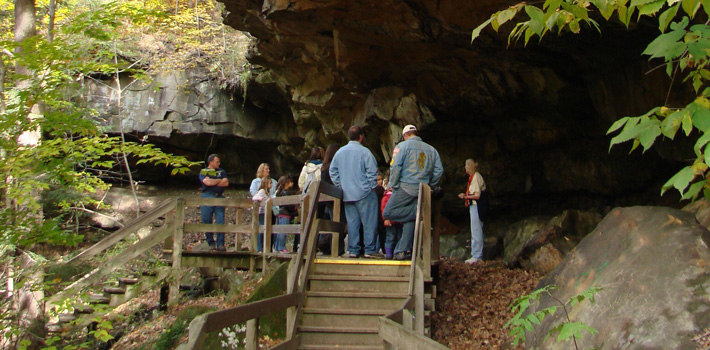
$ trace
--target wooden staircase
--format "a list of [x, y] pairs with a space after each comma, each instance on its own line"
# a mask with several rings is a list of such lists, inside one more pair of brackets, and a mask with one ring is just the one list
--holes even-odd
[[378, 334], [379, 328], [379, 318], [399, 309], [408, 297], [410, 263], [397, 261], [352, 259], [319, 259], [315, 261], [306, 289], [306, 298], [298, 331], [301, 335], [301, 341], [298, 349], [353, 349], [384, 349], [383, 344]]
[[292, 258], [289, 266], [286, 294], [263, 300], [198, 316], [190, 324], [188, 342], [180, 345], [179, 350], [207, 349], [205, 344], [208, 334], [239, 324], [246, 324], [244, 344], [247, 350], [260, 350], [259, 318], [286, 310], [286, 332], [284, 340], [270, 348], [274, 350], [298, 350], [340, 349], [349, 350], [387, 349], [449, 350], [448, 348], [427, 337], [430, 329], [427, 319], [433, 308], [436, 289], [432, 282], [432, 266], [438, 258], [438, 231], [432, 229], [431, 189], [425, 184], [420, 184], [415, 229], [412, 259], [408, 261], [326, 258], [316, 258], [317, 235], [332, 232], [336, 240], [343, 232], [344, 224], [316, 217], [317, 209], [323, 197], [334, 198], [334, 218], [339, 218], [342, 190], [319, 181], [311, 189], [304, 201], [304, 219], [302, 229], [302, 245], [297, 255]]

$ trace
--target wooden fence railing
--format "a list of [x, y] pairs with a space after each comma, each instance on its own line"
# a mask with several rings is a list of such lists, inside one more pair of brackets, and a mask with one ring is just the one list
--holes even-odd
[[[301, 313], [305, 298], [304, 291], [307, 277], [312, 263], [315, 258], [317, 246], [317, 236], [319, 232], [329, 232], [339, 237], [343, 230], [343, 225], [336, 221], [329, 221], [316, 218], [318, 206], [321, 196], [325, 196], [324, 201], [334, 201], [334, 216], [335, 220], [340, 217], [339, 213], [342, 196], [342, 191], [332, 186], [322, 182], [317, 182], [303, 199], [302, 205], [303, 211], [301, 246], [296, 256], [292, 259], [289, 267], [287, 289], [285, 295], [216, 312], [200, 315], [191, 322], [188, 343], [181, 345], [179, 349], [184, 350], [203, 349], [207, 332], [217, 331], [237, 324], [246, 323], [246, 350], [258, 350], [259, 326], [259, 318], [270, 313], [287, 310], [287, 332], [285, 341], [271, 348], [275, 350], [296, 349], [299, 343], [299, 337], [296, 333], [297, 321]], [[293, 201], [287, 197], [270, 199], [263, 203], [265, 209], [264, 232], [264, 250], [270, 247], [267, 237], [270, 232], [275, 233], [280, 231], [266, 225], [270, 223], [269, 214], [273, 205], [289, 204]], [[256, 249], [254, 238], [259, 231], [255, 225], [252, 232], [252, 248]], [[254, 219], [258, 221], [258, 210], [254, 210]]]
[[[417, 208], [410, 274], [409, 297], [402, 307], [389, 315], [380, 317], [379, 334], [385, 344], [385, 349], [445, 350], [449, 348], [429, 338], [424, 335], [424, 313], [425, 309], [424, 296], [424, 289], [425, 281], [431, 279], [432, 251], [439, 246], [432, 243], [432, 217], [431, 188], [425, 184], [420, 184]], [[438, 241], [438, 230], [434, 238]], [[435, 256], [438, 260], [438, 250]]]

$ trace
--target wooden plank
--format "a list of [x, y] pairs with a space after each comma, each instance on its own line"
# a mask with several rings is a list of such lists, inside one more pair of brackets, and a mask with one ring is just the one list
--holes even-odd
[[431, 277], [431, 260], [432, 248], [431, 225], [431, 189], [427, 185], [420, 194], [423, 198], [422, 203], [422, 227], [421, 234], [422, 238], [420, 244], [423, 263], [422, 268], [425, 277]]
[[[250, 235], [250, 252], [256, 252], [257, 248], [257, 244], [259, 228], [258, 219], [259, 215], [258, 211], [259, 211], [259, 202], [252, 202], [252, 227]], [[256, 268], [256, 261], [254, 255], [250, 262], [250, 271], [254, 272]]]
[[180, 198], [176, 201], [176, 205], [174, 221], [178, 223], [175, 227], [173, 238], [172, 253], [172, 278], [170, 282], [170, 288], [169, 293], [168, 306], [173, 306], [177, 304], [179, 300], [180, 292], [179, 288], [182, 274], [181, 262], [183, 239], [183, 229], [185, 204], [184, 199]]
[[289, 224], [287, 225], [273, 225], [271, 230], [273, 234], [300, 234], [302, 229], [300, 224]]
[[270, 348], [270, 350], [296, 350], [300, 344], [300, 335], [296, 335], [295, 337], [286, 340]]
[[290, 196], [286, 196], [271, 198], [270, 200], [272, 201], [272, 205], [300, 205], [302, 201], [303, 195], [292, 195]]
[[321, 231], [330, 232], [339, 232], [339, 233], [344, 231], [344, 224], [342, 223], [326, 220], [319, 220], [318, 228], [319, 234]]
[[419, 185], [419, 194], [417, 204], [414, 235], [413, 242], [412, 257], [410, 271], [410, 275], [409, 296], [413, 295], [414, 291], [414, 287], [415, 271], [416, 260], [419, 254], [419, 246], [421, 238], [421, 214], [422, 203], [423, 199], [422, 192], [428, 188], [427, 184], [421, 183]]
[[203, 330], [206, 323], [206, 315], [204, 314], [196, 317], [191, 322], [189, 326], [188, 338], [188, 342], [184, 349], [189, 350], [202, 350], [204, 345], [206, 334]]
[[424, 304], [424, 283], [423, 279], [424, 275], [422, 269], [418, 266], [416, 266], [415, 287], [415, 304], [414, 309], [415, 315], [414, 322], [414, 330], [418, 333], [422, 335], [424, 334], [424, 313], [425, 309]]
[[388, 344], [390, 344], [399, 349], [424, 350], [450, 350], [449, 348], [431, 339], [410, 330], [395, 322], [384, 317], [380, 317], [379, 336]]
[[258, 333], [259, 323], [258, 319], [251, 319], [246, 322], [245, 348], [245, 350], [259, 350], [258, 341], [258, 337], [259, 339]]
[[106, 262], [66, 288], [61, 292], [54, 295], [47, 301], [50, 305], [62, 299], [68, 293], [74, 293], [83, 288], [95, 282], [99, 277], [104, 275], [123, 265], [130, 260], [138, 256], [160, 242], [173, 233], [174, 226], [163, 226], [150, 234], [131, 246], [127, 247], [124, 251], [106, 261]]
[[253, 228], [252, 225], [246, 225], [224, 224], [203, 224], [184, 224], [183, 231], [185, 233], [217, 232], [234, 233], [239, 233], [250, 234]]
[[206, 314], [205, 326], [203, 328], [204, 332], [210, 332], [217, 331], [232, 325], [244, 323], [249, 320], [261, 317], [265, 315], [284, 310], [289, 307], [296, 306], [300, 300], [302, 295], [301, 293], [293, 293], [266, 299], [259, 301], [235, 307]]
[[[239, 206], [236, 210], [236, 223], [237, 225], [241, 225], [244, 220], [244, 208], [240, 207]], [[242, 236], [243, 232], [239, 232], [241, 233], [236, 233], [235, 238], [235, 251], [239, 251], [240, 249], [240, 243], [242, 240]], [[251, 226], [249, 225], [244, 225], [247, 226]], [[248, 229], [251, 230], [251, 228]]]
[[337, 198], [342, 198], [343, 196], [342, 190], [338, 188], [333, 185], [320, 181], [318, 182], [322, 182], [322, 185], [318, 184], [320, 185], [320, 189], [319, 190], [320, 194], [324, 194], [330, 197]]
[[139, 217], [127, 225], [82, 252], [67, 262], [67, 265], [72, 264], [76, 264], [86, 260], [98, 254], [107, 249], [136, 231], [169, 212], [175, 208], [176, 199], [170, 199], [165, 201], [157, 207], [149, 212]]
[[192, 197], [184, 198], [186, 206], [200, 206], [204, 205], [209, 206], [239, 207], [244, 207], [248, 208], [252, 205], [252, 201], [248, 199], [240, 198], [214, 198]]

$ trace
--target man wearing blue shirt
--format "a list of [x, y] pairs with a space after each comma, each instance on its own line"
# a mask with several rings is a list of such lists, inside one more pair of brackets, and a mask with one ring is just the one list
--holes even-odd
[[336, 152], [331, 162], [329, 172], [333, 184], [343, 190], [343, 198], [348, 230], [348, 252], [343, 256], [348, 257], [361, 257], [361, 252], [359, 231], [362, 223], [364, 240], [364, 256], [368, 258], [384, 257], [376, 251], [377, 218], [378, 208], [377, 198], [374, 188], [376, 187], [377, 169], [375, 158], [371, 152], [361, 144], [364, 139], [364, 132], [360, 126], [352, 126], [348, 131], [350, 142]]
[[[229, 184], [225, 171], [220, 168], [220, 161], [219, 156], [215, 154], [211, 154], [207, 159], [208, 167], [201, 170], [199, 177], [202, 187], [202, 193], [201, 197], [206, 198], [222, 198], [224, 190]], [[200, 206], [202, 223], [208, 224], [212, 224], [214, 215], [214, 220], [216, 224], [224, 224], [225, 207], [221, 206]], [[205, 233], [207, 242], [211, 250], [226, 251], [223, 232], [216, 233], [216, 243], [212, 232]]]
[[404, 141], [397, 145], [394, 151], [394, 156], [391, 168], [389, 185], [394, 191], [383, 212], [384, 219], [403, 223], [403, 230], [401, 239], [397, 244], [394, 251], [394, 260], [406, 260], [411, 259], [416, 216], [416, 209], [420, 183], [425, 183], [432, 187], [437, 185], [443, 174], [443, 167], [437, 150], [420, 139], [415, 125], [407, 125], [403, 130]]

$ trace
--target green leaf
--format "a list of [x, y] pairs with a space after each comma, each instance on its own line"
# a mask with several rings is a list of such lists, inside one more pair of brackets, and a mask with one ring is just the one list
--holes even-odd
[[515, 17], [515, 16], [519, 11], [521, 7], [517, 6], [515, 6], [499, 12], [497, 16], [496, 15], [496, 19], [499, 25], [502, 25], [508, 21]]
[[493, 21], [493, 19], [495, 18], [491, 17], [473, 30], [471, 40], [472, 43], [480, 34], [480, 33], [482, 30], [484, 28]]
[[675, 135], [680, 127], [682, 119], [683, 119], [683, 115], [682, 111], [676, 111], [672, 113], [667, 117], [663, 120], [661, 124], [662, 134], [668, 138], [674, 139]]
[[710, 142], [710, 133], [703, 133], [701, 137], [697, 140], [694, 146], [694, 151], [696, 154], [696, 156], [700, 156], [702, 154], [700, 150]]
[[641, 145], [643, 146], [643, 151], [644, 153], [652, 146], [655, 141], [657, 137], [661, 135], [661, 131], [659, 125], [658, 124], [654, 125], [648, 125], [644, 128], [639, 137]]
[[673, 19], [676, 15], [679, 7], [680, 7], [680, 4], [676, 4], [665, 11], [659, 16], [659, 28], [662, 33], [665, 32], [669, 24]]
[[686, 136], [689, 136], [692, 131], [693, 127], [693, 125], [691, 117], [689, 112], [686, 108], [685, 113], [683, 113], [682, 124], [683, 130]]
[[689, 15], [691, 19], [692, 18], [696, 15], [695, 14], [699, 8], [700, 4], [699, 0], [681, 0], [681, 5], [685, 13]]
[[705, 188], [706, 180], [702, 180], [692, 184], [688, 189], [683, 195], [682, 198], [683, 200], [687, 200], [689, 199], [694, 201], [698, 196], [703, 188]]
[[561, 341], [568, 341], [571, 337], [580, 338], [584, 337], [582, 331], [592, 335], [598, 333], [595, 329], [587, 325], [582, 322], [576, 321], [578, 322], [570, 322], [561, 324], [559, 329], [559, 333], [557, 338], [558, 342]]
[[546, 0], [544, 4], [543, 5], [543, 10], [550, 8], [550, 9], [555, 10], [559, 8], [561, 3], [562, 3], [562, 0]]
[[661, 194], [672, 187], [677, 189], [682, 194], [689, 184], [693, 179], [695, 175], [694, 171], [691, 166], [686, 166], [677, 173], [663, 185]]
[[668, 33], [659, 35], [648, 45], [642, 54], [651, 56], [650, 58], [662, 57], [667, 58], [675, 58], [674, 54], [679, 46], [685, 47], [685, 44], [677, 41], [683, 38], [686, 32], [683, 28], [678, 30], [674, 30]]
[[617, 130], [625, 124], [631, 118], [629, 117], [624, 117], [614, 122], [611, 127], [607, 130], [606, 135], [608, 135], [613, 132]]
[[667, 0], [657, 0], [637, 7], [639, 11], [639, 15], [649, 15], [654, 14], [660, 10], [665, 4]]

